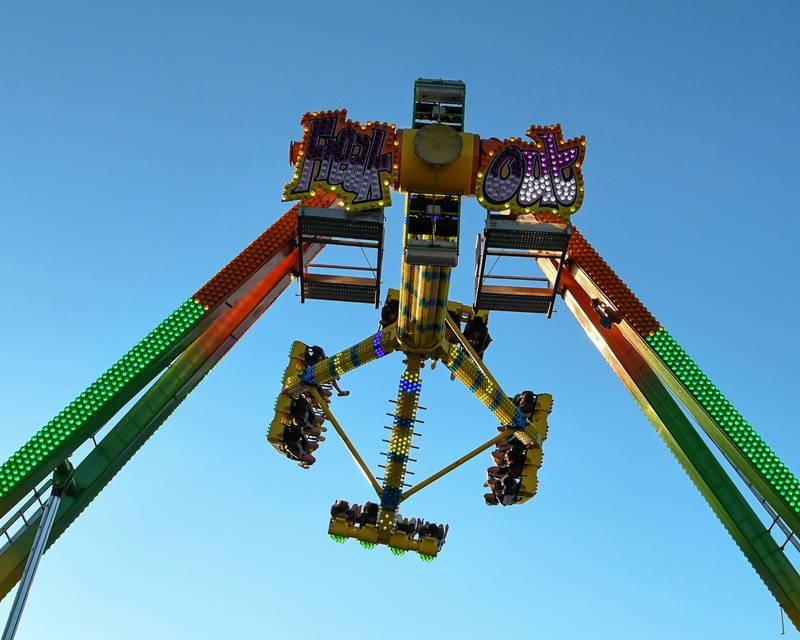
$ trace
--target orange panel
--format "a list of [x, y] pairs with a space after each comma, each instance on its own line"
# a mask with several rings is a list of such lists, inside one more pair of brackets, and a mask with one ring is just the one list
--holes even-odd
[[597, 286], [607, 297], [628, 323], [643, 337], [658, 330], [660, 325], [656, 319], [581, 234], [574, 227], [568, 250], [568, 257], [577, 265], [582, 268]]
[[[272, 225], [194, 294], [193, 298], [204, 306], [206, 310], [213, 308], [223, 301], [266, 262], [287, 246], [297, 232], [297, 212], [300, 204], [293, 207]], [[304, 203], [310, 207], [328, 207], [335, 201], [336, 195], [332, 193], [322, 193], [321, 195], [306, 199]]]

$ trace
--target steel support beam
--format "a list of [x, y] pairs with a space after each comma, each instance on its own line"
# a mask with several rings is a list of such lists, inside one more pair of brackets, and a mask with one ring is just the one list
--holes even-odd
[[[601, 326], [599, 317], [591, 305], [592, 298], [569, 272], [562, 272], [561, 278], [566, 305], [656, 429], [671, 451], [795, 626], [800, 628], [800, 576], [754, 511], [651, 367], [615, 324], [608, 330]], [[557, 277], [556, 267], [551, 260], [541, 259], [538, 264], [552, 281]]]
[[[216, 364], [289, 285], [298, 260], [297, 251], [291, 253], [269, 272], [253, 283], [231, 308], [221, 314], [204, 333], [191, 344], [76, 467], [74, 475], [76, 490], [73, 495], [63, 495], [46, 548], [49, 548], [133, 456]], [[0, 598], [7, 594], [22, 575], [24, 563], [33, 545], [35, 529], [42, 515], [41, 509], [0, 553]], [[305, 253], [311, 260], [321, 249], [320, 245], [308, 245]]]

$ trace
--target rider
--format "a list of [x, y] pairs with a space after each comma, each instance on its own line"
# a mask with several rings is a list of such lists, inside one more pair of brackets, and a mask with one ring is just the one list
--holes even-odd
[[512, 402], [530, 419], [533, 415], [538, 397], [531, 391], [526, 390], [516, 395], [512, 398]]
[[[315, 345], [307, 347], [305, 354], [305, 360], [307, 368], [311, 367], [326, 359], [326, 355], [321, 346]], [[349, 391], [343, 391], [338, 385], [339, 376], [337, 376], [330, 380], [330, 384], [337, 392], [337, 394], [341, 397], [349, 395]], [[324, 397], [328, 398], [331, 394], [324, 389], [320, 389], [320, 391]]]
[[482, 359], [485, 351], [488, 347], [492, 340], [486, 323], [483, 317], [476, 315], [466, 323], [464, 330], [464, 336], [480, 358]]

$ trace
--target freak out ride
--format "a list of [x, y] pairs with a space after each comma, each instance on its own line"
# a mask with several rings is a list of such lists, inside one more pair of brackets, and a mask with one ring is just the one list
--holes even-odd
[[[464, 131], [465, 85], [459, 81], [419, 80], [415, 84], [412, 128], [400, 129], [386, 123], [349, 121], [344, 110], [305, 114], [302, 141], [290, 143], [290, 162], [295, 168], [283, 199], [300, 201], [49, 422], [0, 467], [0, 533], [6, 540], [0, 552], [0, 596], [21, 581], [3, 639], [12, 638], [41, 555], [90, 503], [199, 382], [296, 277], [302, 301], [310, 298], [381, 305], [380, 329], [330, 357], [318, 346], [293, 342], [266, 438], [277, 451], [305, 467], [312, 466], [328, 422], [342, 439], [374, 491], [374, 501], [359, 506], [340, 500], [332, 506], [327, 532], [340, 543], [354, 537], [365, 546], [386, 545], [399, 556], [410, 550], [431, 561], [442, 549], [449, 527], [406, 512], [405, 501], [466, 461], [491, 449], [485, 500], [489, 505], [518, 506], [535, 496], [553, 402], [549, 394], [520, 387], [508, 396], [482, 360], [489, 343], [489, 313], [510, 312], [551, 315], [559, 296], [621, 380], [795, 626], [800, 627], [800, 576], [784, 552], [788, 543], [800, 548], [800, 483], [689, 356], [571, 224], [583, 201], [584, 138], [566, 139], [558, 125], [530, 127], [526, 140], [485, 138]], [[485, 443], [413, 486], [406, 482], [418, 417], [423, 368], [441, 363], [487, 407], [497, 428]], [[396, 352], [405, 365], [394, 403], [382, 477], [373, 474], [330, 409], [330, 401], [340, 376]], [[450, 275], [460, 259], [461, 198], [474, 196], [487, 213], [484, 233], [477, 238], [474, 299], [467, 304], [449, 299]], [[406, 195], [399, 287], [381, 297], [384, 215], [394, 189]], [[375, 267], [314, 262], [327, 245], [375, 251]], [[699, 425], [767, 513], [763, 522], [695, 427]], [[489, 259], [539, 265], [544, 277], [493, 275]]]

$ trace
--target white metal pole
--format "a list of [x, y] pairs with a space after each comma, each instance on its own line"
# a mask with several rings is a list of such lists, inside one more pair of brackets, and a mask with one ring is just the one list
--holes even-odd
[[54, 489], [45, 505], [31, 550], [26, 563], [23, 573], [5, 629], [1, 640], [13, 640], [17, 630], [23, 610], [29, 594], [31, 586], [50, 534], [61, 499], [61, 491]]

